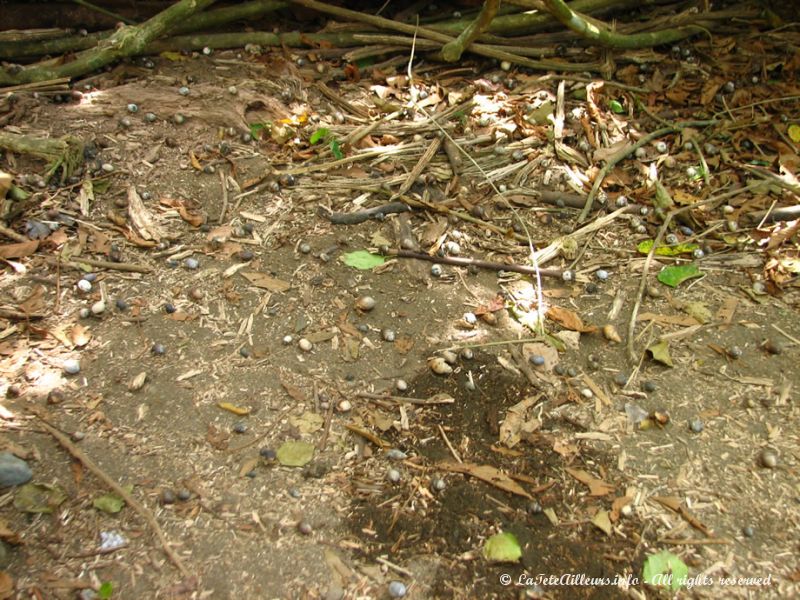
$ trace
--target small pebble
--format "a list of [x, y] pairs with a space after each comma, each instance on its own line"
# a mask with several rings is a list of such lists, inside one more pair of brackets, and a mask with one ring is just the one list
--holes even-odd
[[190, 91], [188, 87], [184, 86], [183, 86], [178, 89], [178, 93], [183, 96], [185, 96], [189, 95]]
[[727, 81], [723, 86], [723, 91], [726, 93], [733, 93], [735, 90], [735, 83], [732, 81]]
[[344, 413], [348, 412], [353, 409], [352, 408], [352, 403], [348, 400], [343, 400], [338, 403], [337, 408], [340, 413]]
[[298, 346], [302, 351], [307, 352], [311, 351], [313, 347], [313, 345], [310, 341], [305, 338], [301, 338], [298, 342]]
[[160, 500], [161, 504], [166, 505], [174, 504], [176, 500], [176, 496], [174, 492], [170, 489], [163, 489], [160, 495]]
[[407, 454], [401, 450], [396, 448], [392, 448], [386, 451], [386, 455], [389, 459], [397, 461], [407, 459]]
[[532, 514], [539, 514], [543, 512], [543, 509], [541, 505], [538, 501], [532, 501], [527, 504], [527, 510]]
[[565, 282], [570, 282], [574, 280], [574, 274], [572, 271], [568, 270], [564, 270], [562, 273], [562, 280]]
[[387, 477], [390, 482], [395, 483], [399, 482], [401, 479], [401, 474], [399, 470], [395, 469], [389, 469], [387, 473]]
[[86, 436], [86, 434], [79, 430], [74, 432], [73, 432], [71, 438], [75, 441], [79, 442], [84, 440]]
[[444, 479], [440, 478], [435, 478], [432, 482], [432, 487], [435, 491], [440, 492], [444, 490], [446, 486], [446, 483]]
[[506, 72], [510, 70], [512, 65], [509, 61], [503, 61], [500, 64], [500, 66], [501, 70], [506, 71]]
[[402, 582], [398, 581], [390, 581], [388, 588], [389, 596], [392, 598], [401, 598], [405, 597], [407, 593], [407, 589], [406, 585]]
[[246, 346], [242, 346], [239, 350], [239, 354], [244, 358], [248, 358], [251, 356], [251, 352], [249, 348]]
[[665, 235], [665, 243], [669, 245], [674, 245], [678, 244], [679, 240], [676, 234], [672, 233]]
[[602, 269], [598, 269], [595, 273], [596, 278], [601, 281], [605, 281], [609, 278], [609, 274], [606, 270]]
[[305, 521], [300, 521], [297, 525], [297, 529], [299, 533], [307, 536], [313, 534], [313, 528], [309, 522]]
[[644, 392], [649, 393], [656, 391], [657, 387], [655, 383], [653, 381], [647, 380], [642, 383], [642, 388]]
[[433, 264], [430, 268], [430, 273], [432, 277], [439, 278], [443, 273], [443, 269], [441, 265], [437, 264]]
[[702, 420], [698, 418], [694, 418], [689, 421], [689, 429], [694, 433], [700, 433], [704, 430], [704, 425]]
[[233, 432], [239, 434], [243, 434], [247, 432], [247, 425], [242, 422], [238, 422], [234, 424], [233, 428]]
[[662, 141], [658, 141], [655, 146], [657, 151], [661, 154], [662, 154], [666, 153], [668, 149], [668, 145], [664, 142]]
[[772, 339], [767, 339], [763, 345], [764, 350], [770, 354], [777, 355], [782, 353], [782, 348], [780, 344], [776, 341]]
[[740, 347], [736, 346], [732, 346], [728, 351], [728, 356], [733, 359], [738, 359], [743, 355], [743, 351]]
[[474, 357], [474, 351], [470, 348], [464, 348], [460, 351], [460, 355], [463, 360], [472, 360]]
[[191, 493], [188, 489], [182, 488], [178, 490], [177, 495], [178, 500], [182, 501], [186, 501], [190, 499], [191, 497]]
[[591, 399], [593, 396], [593, 392], [588, 388], [582, 388], [580, 392], [583, 397], [587, 399]]
[[690, 167], [687, 167], [685, 172], [688, 177], [693, 178], [697, 176], [698, 172], [697, 168], [693, 166], [688, 166]]
[[396, 334], [394, 330], [390, 329], [383, 329], [381, 332], [382, 339], [387, 342], [394, 342], [396, 338]]
[[628, 382], [630, 376], [626, 373], [621, 371], [616, 373], [614, 377], [614, 383], [620, 387], [624, 387]]
[[199, 261], [193, 257], [189, 257], [184, 261], [184, 265], [187, 269], [194, 270], [198, 268], [199, 268]]
[[755, 535], [755, 531], [753, 527], [751, 526], [744, 526], [746, 527], [742, 528], [742, 533], [744, 537], [751, 538]]
[[293, 341], [293, 336], [289, 335], [286, 335], [282, 340], [283, 344], [286, 345], [290, 345]]
[[692, 251], [692, 255], [694, 259], [701, 259], [705, 257], [705, 252], [700, 248], [696, 248]]
[[408, 387], [408, 383], [403, 379], [398, 379], [395, 383], [395, 387], [397, 391], [402, 392], [403, 392], [407, 391]]
[[92, 289], [92, 283], [86, 279], [82, 279], [77, 282], [77, 287], [81, 292], [86, 293], [90, 292]]
[[123, 312], [127, 310], [128, 310], [129, 306], [126, 300], [119, 298], [115, 301], [116, 308], [120, 311]]
[[262, 447], [259, 451], [260, 456], [264, 459], [268, 461], [272, 461], [276, 460], [277, 456], [276, 451], [271, 448], [267, 447]]
[[310, 244], [305, 242], [304, 242], [299, 245], [299, 251], [304, 254], [308, 254], [310, 253], [312, 249]]
[[65, 360], [62, 366], [64, 373], [70, 375], [74, 375], [80, 372], [80, 364], [79, 360], [70, 358]]
[[194, 301], [197, 302], [203, 299], [204, 294], [203, 294], [202, 290], [196, 287], [194, 287], [189, 290], [188, 295], [189, 298]]
[[90, 309], [86, 308], [81, 308], [79, 312], [79, 317], [83, 319], [85, 319], [92, 315]]
[[574, 367], [569, 367], [567, 370], [567, 375], [572, 378], [577, 377], [578, 373], [577, 369]]
[[356, 308], [361, 311], [366, 312], [373, 310], [376, 305], [375, 299], [370, 296], [360, 296], [356, 301]]
[[156, 121], [157, 117], [155, 113], [149, 112], [147, 113], [146, 113], [144, 117], [146, 121], [151, 123]]
[[167, 303], [164, 305], [164, 309], [167, 314], [171, 314], [176, 313], [177, 309], [175, 305], [171, 303]]
[[166, 351], [166, 349], [164, 345], [160, 343], [154, 343], [151, 349], [151, 352], [155, 355], [164, 355]]
[[531, 355], [529, 359], [532, 364], [536, 366], [541, 366], [545, 364], [545, 360], [544, 356], [535, 354]]
[[621, 195], [616, 198], [615, 202], [615, 206], [618, 208], [622, 208], [628, 205], [628, 201], [626, 197], [623, 195]]
[[763, 467], [771, 469], [776, 467], [778, 463], [778, 459], [777, 455], [774, 451], [769, 449], [766, 449], [761, 452], [760, 457], [760, 462]]
[[625, 504], [621, 509], [621, 514], [626, 517], [630, 517], [633, 513], [633, 507], [629, 504]]
[[103, 163], [101, 167], [102, 170], [107, 173], [110, 173], [114, 171], [114, 165], [110, 163]]
[[288, 491], [289, 496], [295, 499], [297, 499], [301, 498], [301, 493], [299, 489], [295, 488], [290, 488]]

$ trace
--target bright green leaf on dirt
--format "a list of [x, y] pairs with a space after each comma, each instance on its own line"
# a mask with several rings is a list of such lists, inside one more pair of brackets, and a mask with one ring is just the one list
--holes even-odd
[[344, 254], [342, 257], [342, 261], [347, 265], [360, 270], [370, 270], [385, 263], [385, 257], [371, 253], [365, 250], [361, 250]]
[[63, 489], [56, 485], [29, 483], [20, 487], [16, 492], [14, 500], [14, 507], [21, 511], [29, 513], [52, 513], [56, 507], [66, 500], [67, 496]]
[[[654, 254], [660, 256], [677, 256], [683, 254], [691, 254], [695, 249], [699, 248], [699, 244], [689, 243], [682, 243], [674, 245], [662, 245], [656, 248]], [[650, 251], [654, 243], [654, 240], [644, 240], [637, 245], [637, 251], [642, 254], [649, 254]]]
[[278, 462], [283, 466], [296, 467], [301, 467], [307, 464], [313, 458], [314, 450], [314, 446], [309, 443], [301, 441], [287, 441], [276, 452]]
[[624, 106], [619, 101], [615, 100], [611, 100], [609, 103], [609, 107], [612, 112], [616, 114], [623, 114], [625, 111]]
[[674, 366], [669, 351], [669, 344], [665, 339], [648, 347], [647, 352], [651, 355], [653, 359], [667, 366], [672, 367]]
[[113, 594], [113, 583], [106, 581], [100, 585], [97, 594], [97, 599], [107, 600], [111, 598]]
[[329, 147], [333, 155], [336, 160], [342, 160], [345, 156], [341, 148], [341, 144], [336, 140], [334, 139], [330, 141]]
[[251, 137], [255, 140], [260, 139], [262, 131], [271, 129], [269, 124], [263, 123], [253, 123], [248, 126]]
[[485, 542], [483, 550], [484, 557], [489, 561], [495, 563], [513, 563], [518, 562], [522, 555], [521, 548], [517, 539], [513, 534], [505, 532], [497, 534], [491, 537]]
[[666, 266], [660, 270], [657, 276], [658, 281], [673, 288], [677, 287], [679, 284], [689, 279], [699, 277], [703, 275], [699, 268], [694, 264], [687, 264], [683, 265], [676, 265]]
[[793, 142], [798, 143], [800, 142], [800, 125], [796, 124], [790, 124], [787, 131], [789, 137]]
[[688, 567], [679, 557], [668, 551], [663, 551], [657, 554], [649, 556], [644, 563], [642, 575], [644, 582], [657, 587], [668, 587], [674, 592], [678, 591], [685, 583], [688, 576]]
[[319, 128], [313, 133], [309, 139], [309, 144], [314, 145], [327, 138], [331, 131], [327, 128]]
[[97, 509], [109, 514], [115, 514], [120, 512], [125, 506], [125, 500], [114, 494], [106, 494], [94, 499], [93, 506]]

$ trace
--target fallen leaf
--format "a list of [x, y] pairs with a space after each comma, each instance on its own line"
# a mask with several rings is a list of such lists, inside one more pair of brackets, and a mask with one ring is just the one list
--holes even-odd
[[70, 331], [70, 339], [73, 346], [79, 348], [85, 346], [91, 341], [92, 337], [90, 329], [80, 324], [75, 324]]
[[30, 241], [8, 244], [0, 246], [0, 258], [8, 259], [11, 258], [21, 258], [32, 255], [38, 249], [39, 241], [37, 240], [30, 240]]
[[596, 478], [584, 470], [567, 467], [566, 472], [574, 478], [588, 487], [591, 496], [604, 496], [610, 493], [614, 490], [614, 486]]
[[270, 276], [264, 273], [250, 271], [241, 273], [248, 281], [257, 287], [273, 292], [280, 293], [287, 291], [291, 288], [291, 284], [287, 282]]
[[305, 465], [310, 462], [313, 457], [315, 447], [311, 444], [303, 441], [286, 441], [276, 452], [278, 462], [283, 466], [300, 467]]
[[516, 537], [511, 533], [506, 532], [496, 534], [487, 539], [484, 545], [483, 550], [484, 558], [490, 562], [495, 563], [517, 563], [523, 554], [519, 543]]
[[245, 416], [250, 413], [250, 409], [242, 407], [240, 407], [228, 402], [218, 402], [217, 405], [220, 409], [226, 410], [238, 416]]
[[595, 526], [606, 534], [610, 536], [612, 531], [612, 527], [608, 512], [604, 510], [599, 510], [594, 516], [591, 522]]
[[481, 465], [470, 463], [465, 463], [443, 462], [438, 465], [444, 470], [471, 475], [504, 491], [524, 497], [532, 500], [532, 496], [521, 487], [510, 477], [501, 471], [489, 465]]
[[654, 344], [653, 344], [647, 348], [647, 352], [651, 355], [654, 360], [670, 367], [674, 367], [669, 351], [669, 344], [667, 340], [663, 340]]
[[576, 313], [566, 308], [555, 306], [551, 306], [547, 311], [546, 316], [566, 329], [583, 333], [590, 333], [597, 330], [597, 326], [589, 326], [585, 325]]

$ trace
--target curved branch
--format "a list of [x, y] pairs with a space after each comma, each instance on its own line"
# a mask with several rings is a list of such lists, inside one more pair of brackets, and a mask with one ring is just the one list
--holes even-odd
[[705, 31], [702, 27], [691, 25], [680, 28], [667, 29], [656, 32], [625, 35], [610, 31], [606, 25], [594, 20], [591, 20], [567, 6], [563, 0], [544, 0], [545, 5], [554, 17], [564, 25], [584, 38], [602, 45], [613, 48], [634, 49], [649, 48], [657, 45], [668, 44]]

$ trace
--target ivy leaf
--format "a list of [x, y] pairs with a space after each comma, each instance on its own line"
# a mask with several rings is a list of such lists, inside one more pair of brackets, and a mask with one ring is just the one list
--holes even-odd
[[310, 144], [314, 145], [327, 138], [330, 132], [329, 128], [319, 128], [312, 134], [309, 140]]
[[483, 552], [485, 558], [489, 561], [495, 563], [513, 563], [518, 562], [522, 555], [522, 552], [517, 538], [511, 533], [506, 532], [497, 534], [488, 538], [484, 545]]
[[616, 114], [622, 114], [626, 111], [623, 106], [619, 101], [615, 100], [611, 100], [609, 103], [609, 107], [612, 112]]
[[699, 277], [703, 275], [697, 265], [693, 264], [688, 264], [684, 265], [677, 265], [667, 266], [661, 269], [657, 276], [658, 281], [664, 284], [674, 288], [684, 281], [692, 278]]
[[657, 587], [669, 587], [674, 592], [678, 591], [684, 584], [688, 576], [688, 567], [679, 557], [668, 551], [663, 551], [647, 558], [644, 564], [642, 574], [644, 582]]
[[292, 467], [301, 467], [310, 462], [314, 454], [314, 446], [309, 443], [301, 441], [287, 441], [276, 451], [277, 459], [281, 465]]
[[107, 600], [111, 598], [113, 594], [113, 583], [106, 581], [100, 585], [97, 593], [97, 597], [103, 600]]
[[674, 366], [669, 351], [669, 345], [667, 341], [663, 340], [654, 344], [653, 344], [647, 348], [647, 352], [650, 353], [653, 359], [667, 366], [672, 367]]
[[365, 250], [361, 250], [344, 254], [342, 257], [342, 261], [347, 265], [360, 270], [370, 270], [385, 263], [385, 257], [371, 253]]

